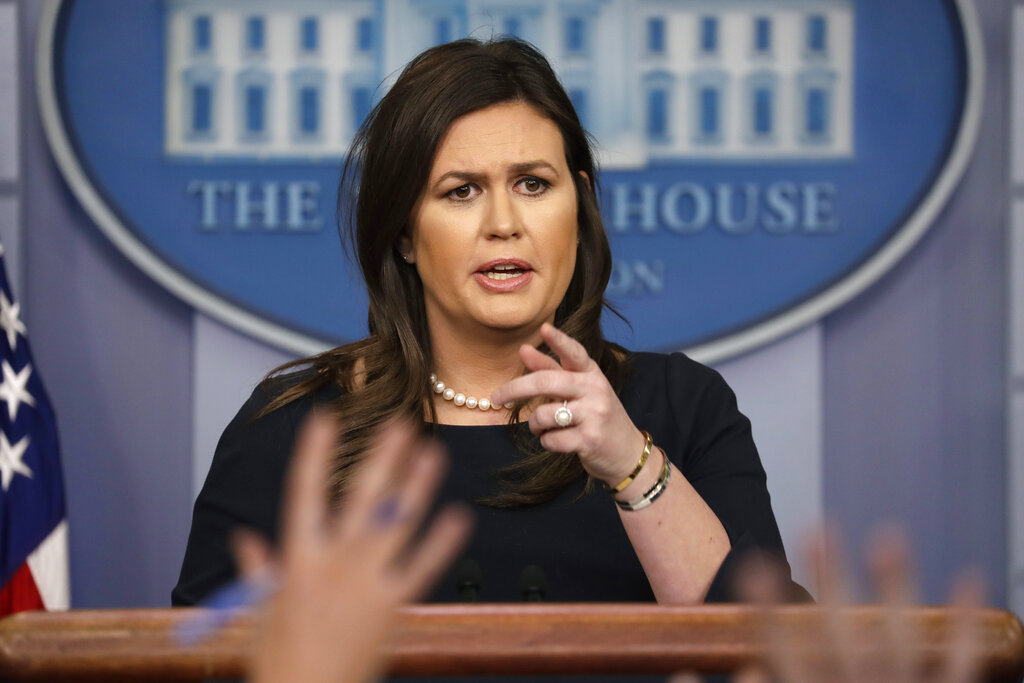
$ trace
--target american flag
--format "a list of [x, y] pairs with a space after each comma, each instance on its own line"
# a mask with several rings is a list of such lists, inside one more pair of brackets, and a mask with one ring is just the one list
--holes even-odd
[[20, 309], [9, 287], [0, 244], [0, 587], [0, 615], [32, 609], [61, 610], [69, 607], [67, 531], [63, 482], [54, 414], [29, 349]]

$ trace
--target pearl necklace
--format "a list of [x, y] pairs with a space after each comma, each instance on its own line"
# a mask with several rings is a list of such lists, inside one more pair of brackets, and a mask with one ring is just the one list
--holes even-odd
[[451, 401], [457, 406], [472, 409], [478, 409], [482, 411], [492, 410], [499, 411], [505, 409], [510, 409], [514, 406], [514, 402], [510, 401], [503, 405], [493, 405], [489, 399], [485, 398], [478, 399], [460, 392], [457, 392], [438, 379], [435, 374], [431, 374], [429, 379], [431, 387], [434, 393], [441, 395], [446, 401]]

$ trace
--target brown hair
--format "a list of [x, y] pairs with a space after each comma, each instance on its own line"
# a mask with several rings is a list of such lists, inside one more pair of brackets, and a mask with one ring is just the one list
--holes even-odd
[[[373, 109], [354, 138], [338, 189], [339, 215], [349, 216], [339, 227], [357, 259], [369, 294], [369, 337], [278, 368], [267, 377], [303, 365], [316, 369], [285, 383], [261, 415], [336, 383], [345, 390], [331, 405], [344, 427], [330, 484], [338, 498], [355, 464], [370, 444], [375, 429], [390, 418], [401, 416], [421, 417], [424, 405], [429, 406], [429, 421], [436, 421], [428, 379], [433, 365], [421, 283], [415, 268], [403, 262], [395, 247], [407, 230], [413, 207], [429, 176], [436, 150], [450, 125], [464, 115], [503, 102], [525, 102], [556, 124], [562, 134], [567, 162], [577, 194], [579, 241], [575, 271], [555, 317], [555, 325], [584, 345], [617, 391], [622, 386], [625, 352], [603, 338], [600, 323], [605, 290], [611, 271], [611, 253], [597, 204], [597, 175], [590, 144], [568, 97], [544, 56], [528, 43], [513, 38], [487, 41], [464, 39], [430, 48], [411, 61], [388, 92]], [[501, 507], [536, 504], [550, 499], [585, 472], [577, 459], [545, 451], [533, 436], [516, 429], [516, 444], [524, 454], [523, 460], [501, 472], [505, 490], [484, 502]], [[509, 421], [518, 421], [519, 405]], [[355, 211], [342, 211], [354, 202]]]

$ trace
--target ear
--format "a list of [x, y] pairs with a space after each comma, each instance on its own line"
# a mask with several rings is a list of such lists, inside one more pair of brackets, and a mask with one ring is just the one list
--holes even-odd
[[411, 239], [407, 235], [403, 234], [399, 239], [396, 248], [399, 254], [405, 262], [411, 264], [415, 263], [415, 253]]
[[581, 170], [577, 172], [584, 180], [589, 190], [593, 193], [593, 189], [590, 178], [586, 172]]

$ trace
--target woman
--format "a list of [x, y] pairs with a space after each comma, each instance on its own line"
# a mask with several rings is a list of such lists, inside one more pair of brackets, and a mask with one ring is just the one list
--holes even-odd
[[755, 547], [784, 555], [750, 428], [721, 376], [679, 354], [630, 353], [604, 339], [599, 325], [612, 259], [597, 204], [595, 167], [585, 132], [545, 57], [524, 42], [463, 40], [431, 48], [412, 61], [372, 112], [355, 140], [338, 198], [344, 201], [358, 172], [354, 220], [348, 231], [369, 293], [369, 337], [281, 369], [304, 369], [265, 380], [224, 433], [197, 507], [174, 602], [193, 605], [235, 573], [226, 538], [239, 525], [276, 537], [281, 484], [297, 426], [312, 408], [333, 412], [343, 426], [329, 483], [337, 500], [384, 421], [401, 415], [423, 420], [449, 448], [453, 462], [440, 499], [474, 502], [478, 528], [452, 578], [442, 582], [432, 599], [592, 601], [601, 600], [683, 603], [730, 599], [729, 575], [738, 557]]

